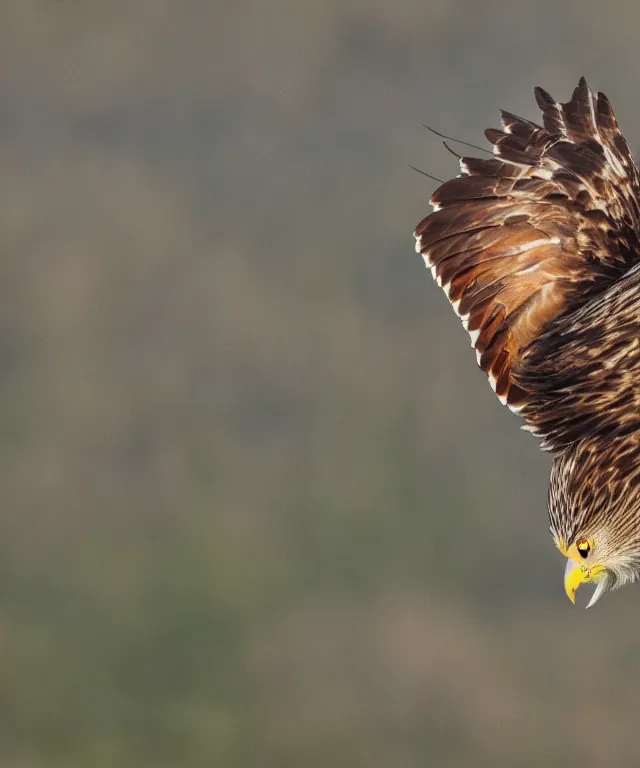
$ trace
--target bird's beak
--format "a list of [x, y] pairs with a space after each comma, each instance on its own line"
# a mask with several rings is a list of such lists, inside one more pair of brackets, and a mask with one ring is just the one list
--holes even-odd
[[606, 578], [606, 568], [601, 565], [595, 565], [589, 568], [577, 562], [569, 557], [566, 564], [564, 578], [565, 591], [572, 603], [575, 603], [575, 595], [578, 588], [581, 584], [588, 583], [596, 583], [600, 582], [587, 607], [591, 607], [594, 604], [604, 591]]

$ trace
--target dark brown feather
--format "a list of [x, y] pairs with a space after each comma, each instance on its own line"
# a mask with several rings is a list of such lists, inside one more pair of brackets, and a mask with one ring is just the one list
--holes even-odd
[[[601, 324], [614, 304], [634, 307], [640, 298], [639, 278], [623, 277], [640, 258], [638, 198], [640, 194], [639, 174], [609, 103], [604, 95], [594, 96], [582, 78], [569, 101], [561, 105], [539, 87], [535, 92], [544, 127], [502, 111], [502, 130], [490, 129], [485, 133], [497, 157], [491, 159], [461, 158], [461, 176], [443, 183], [430, 199], [435, 210], [415, 228], [416, 249], [422, 254], [471, 335], [480, 366], [486, 371], [499, 397], [523, 416], [528, 428], [542, 437], [548, 447], [558, 451], [580, 437], [581, 418], [585, 424], [612, 394], [607, 388], [618, 386], [613, 374], [593, 388], [594, 361], [586, 350], [601, 340], [600, 354], [623, 348]], [[620, 419], [611, 415], [601, 422], [601, 429], [619, 428]], [[632, 314], [636, 338], [640, 336], [640, 327], [632, 309]], [[560, 397], [574, 386], [582, 395]]]

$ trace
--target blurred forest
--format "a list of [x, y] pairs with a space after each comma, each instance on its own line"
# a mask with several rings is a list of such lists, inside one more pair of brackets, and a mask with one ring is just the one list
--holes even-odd
[[569, 604], [562, 587], [563, 563], [546, 529], [547, 458], [498, 402], [476, 366], [466, 335], [413, 249], [412, 229], [424, 215], [434, 183], [408, 169], [410, 163], [443, 178], [457, 173], [456, 162], [421, 122], [475, 142], [503, 107], [536, 120], [532, 89], [538, 83], [565, 101], [580, 74], [610, 96], [631, 145], [640, 151], [640, 103], [636, 86], [638, 9], [636, 2], [422, 0], [329, 2], [162, 0], [130, 2], [7, 0], [0, 11], [0, 271], [0, 481], [4, 500], [0, 522], [0, 765], [12, 768], [200, 768], [346, 768], [630, 766], [640, 755], [640, 619], [633, 587], [608, 596], [588, 613]]

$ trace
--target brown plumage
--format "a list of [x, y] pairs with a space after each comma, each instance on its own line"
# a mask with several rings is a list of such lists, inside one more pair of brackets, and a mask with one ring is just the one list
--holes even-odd
[[524, 419], [525, 425], [554, 456], [549, 503], [551, 527], [558, 547], [576, 563], [567, 591], [581, 581], [599, 582], [594, 601], [607, 589], [640, 577], [640, 286], [640, 176], [606, 96], [593, 94], [583, 78], [566, 104], [557, 103], [541, 88], [534, 89], [543, 127], [502, 111], [502, 130], [486, 130], [495, 157], [488, 159], [463, 157], [460, 161], [461, 176], [441, 184], [430, 200], [435, 210], [415, 228], [416, 246], [470, 334], [480, 367], [487, 373], [498, 396]]

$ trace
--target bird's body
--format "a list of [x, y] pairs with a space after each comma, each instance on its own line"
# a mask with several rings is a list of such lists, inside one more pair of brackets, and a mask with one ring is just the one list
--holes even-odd
[[486, 134], [493, 147], [494, 158], [460, 158], [461, 176], [444, 183], [430, 199], [435, 210], [415, 228], [416, 246], [467, 328], [481, 368], [486, 371], [499, 398], [522, 417], [525, 425], [554, 456], [549, 496], [550, 526], [558, 548], [568, 557], [565, 586], [572, 599], [580, 582], [598, 583], [591, 604], [605, 591], [640, 577], [640, 176], [605, 95], [594, 95], [582, 79], [569, 102], [560, 105], [539, 88], [534, 92], [543, 117], [543, 127], [502, 111], [503, 131], [489, 129]]

